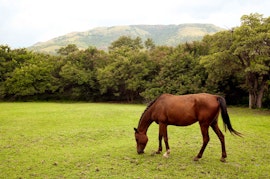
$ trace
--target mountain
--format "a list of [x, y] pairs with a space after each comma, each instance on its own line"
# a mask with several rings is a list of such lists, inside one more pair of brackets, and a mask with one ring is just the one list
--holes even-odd
[[74, 32], [61, 36], [57, 37], [45, 42], [39, 42], [28, 48], [29, 49], [34, 51], [51, 53], [55, 53], [59, 48], [67, 46], [69, 44], [75, 44], [78, 48], [83, 49], [93, 46], [99, 49], [105, 50], [109, 47], [112, 42], [116, 40], [121, 36], [129, 36], [133, 38], [140, 37], [143, 41], [150, 37], [156, 45], [176, 46], [181, 43], [183, 43], [202, 39], [204, 35], [209, 34], [215, 33], [224, 29], [211, 24], [181, 24], [179, 25], [135, 25], [123, 26], [101, 27], [95, 28], [88, 31], [82, 32]]

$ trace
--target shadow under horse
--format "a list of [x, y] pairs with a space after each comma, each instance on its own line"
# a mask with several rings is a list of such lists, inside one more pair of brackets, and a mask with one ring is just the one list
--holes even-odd
[[227, 111], [226, 102], [224, 98], [220, 96], [204, 93], [199, 94], [179, 95], [180, 96], [169, 94], [163, 94], [151, 102], [149, 104], [143, 113], [139, 121], [138, 127], [134, 128], [135, 132], [135, 137], [137, 145], [137, 150], [138, 154], [144, 153], [144, 150], [148, 141], [147, 131], [152, 122], [156, 122], [159, 126], [159, 145], [158, 149], [156, 153], [159, 154], [162, 152], [162, 138], [164, 138], [164, 142], [166, 147], [166, 151], [163, 156], [168, 157], [170, 153], [169, 142], [168, 144], [167, 125], [183, 126], [187, 126], [193, 124], [198, 121], [200, 126], [201, 132], [203, 139], [203, 144], [198, 154], [194, 159], [194, 161], [198, 161], [202, 156], [205, 149], [209, 141], [209, 135], [208, 130], [210, 125], [216, 134], [221, 142], [222, 154], [220, 161], [225, 162], [225, 159], [227, 156], [226, 152], [224, 135], [219, 128], [218, 123], [218, 118], [220, 110], [225, 128], [225, 132], [227, 128], [233, 135], [241, 136], [241, 133], [234, 130], [231, 124], [229, 116]]

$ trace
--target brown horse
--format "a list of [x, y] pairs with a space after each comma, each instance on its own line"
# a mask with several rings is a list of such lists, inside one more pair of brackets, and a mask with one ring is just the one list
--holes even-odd
[[198, 154], [193, 160], [197, 161], [201, 158], [206, 147], [209, 141], [208, 129], [210, 125], [218, 137], [221, 143], [222, 153], [221, 161], [224, 162], [227, 155], [226, 153], [224, 136], [218, 126], [218, 117], [220, 109], [225, 128], [227, 128], [231, 133], [236, 135], [241, 136], [241, 134], [233, 129], [227, 112], [226, 102], [224, 98], [219, 96], [204, 93], [200, 94], [194, 94], [177, 96], [169, 94], [164, 94], [160, 96], [150, 103], [145, 110], [142, 115], [138, 124], [138, 128], [134, 128], [135, 132], [135, 137], [137, 144], [137, 150], [138, 154], [144, 153], [144, 150], [148, 141], [148, 138], [146, 134], [148, 129], [152, 122], [156, 122], [159, 126], [159, 145], [158, 149], [157, 154], [160, 154], [162, 150], [162, 140], [163, 136], [166, 148], [166, 152], [163, 157], [168, 157], [170, 150], [168, 142], [167, 129], [167, 125], [183, 126], [187, 126], [192, 124], [198, 121], [199, 122], [203, 139], [203, 144]]

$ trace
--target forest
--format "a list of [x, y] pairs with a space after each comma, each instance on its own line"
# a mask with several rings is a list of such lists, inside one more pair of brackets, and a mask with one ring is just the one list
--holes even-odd
[[79, 49], [75, 44], [70, 44], [58, 50], [56, 55], [34, 52], [24, 48], [12, 49], [7, 45], [0, 45], [0, 101], [56, 101], [60, 100], [67, 101], [120, 102], [148, 102], [163, 93], [185, 94], [205, 92], [224, 96], [229, 105], [243, 105], [252, 108], [270, 108], [270, 93], [269, 89], [270, 81], [270, 17], [265, 18], [262, 14], [255, 13], [241, 16], [241, 26], [204, 36], [202, 40], [184, 43], [174, 47], [155, 45], [152, 39], [148, 39], [143, 42], [140, 37], [132, 38], [128, 36], [122, 36], [111, 44], [106, 52], [91, 46], [86, 49]]

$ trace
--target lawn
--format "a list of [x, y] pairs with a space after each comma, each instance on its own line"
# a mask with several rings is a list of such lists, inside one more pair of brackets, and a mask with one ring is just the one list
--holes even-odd
[[160, 155], [152, 155], [153, 151], [157, 150], [158, 144], [158, 126], [153, 122], [148, 131], [149, 141], [144, 154], [139, 156], [136, 152], [136, 146], [133, 127], [137, 127], [140, 116], [145, 109], [145, 105], [91, 103], [40, 103], [31, 102], [27, 103], [0, 103], [0, 178], [227, 178], [270, 178], [270, 111], [252, 110], [246, 108], [232, 107], [228, 109], [233, 127], [238, 131], [244, 134], [243, 138], [233, 136], [228, 132], [224, 133], [222, 120], [218, 121], [225, 137], [228, 158], [226, 163], [220, 162], [221, 152], [220, 142], [212, 130], [210, 130], [210, 141], [201, 160], [197, 162], [192, 161], [201, 148], [202, 139], [198, 123], [187, 127], [168, 126], [168, 131], [171, 154], [169, 158], [165, 158]]

